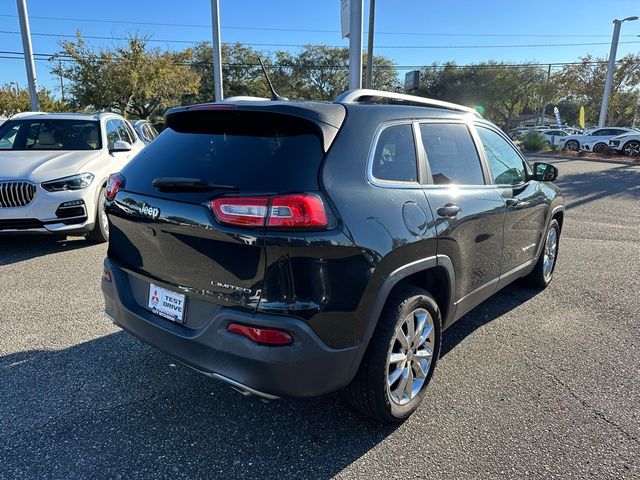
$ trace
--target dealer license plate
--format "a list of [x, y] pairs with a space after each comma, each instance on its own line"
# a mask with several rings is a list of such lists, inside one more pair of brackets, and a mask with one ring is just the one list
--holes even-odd
[[148, 302], [148, 308], [157, 315], [177, 323], [183, 323], [186, 303], [186, 298], [184, 294], [177, 293], [167, 289], [151, 284], [150, 283]]

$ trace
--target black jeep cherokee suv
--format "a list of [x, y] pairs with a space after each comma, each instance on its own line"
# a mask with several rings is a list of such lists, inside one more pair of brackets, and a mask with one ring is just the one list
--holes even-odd
[[351, 403], [363, 413], [380, 421], [401, 421], [419, 406], [438, 359], [443, 330], [479, 303], [514, 280], [524, 276], [541, 288], [552, 280], [564, 212], [563, 196], [551, 183], [557, 176], [557, 168], [540, 162], [530, 167], [505, 134], [468, 108], [412, 96], [356, 89], [331, 102], [257, 101], [240, 100], [170, 109], [165, 116], [166, 129], [119, 173], [110, 177], [105, 191], [110, 237], [102, 284], [108, 316], [120, 327], [204, 374], [225, 381], [241, 391], [267, 397], [320, 395], [346, 387]]

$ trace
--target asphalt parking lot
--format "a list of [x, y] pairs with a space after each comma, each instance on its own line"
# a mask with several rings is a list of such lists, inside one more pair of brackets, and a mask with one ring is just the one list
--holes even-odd
[[255, 398], [245, 398], [226, 386], [193, 372], [114, 327], [104, 316], [99, 280], [106, 248], [71, 238], [63, 242], [44, 237], [0, 237], [0, 478], [333, 478], [599, 478], [640, 478], [640, 166], [571, 160], [556, 162], [568, 201], [555, 280], [542, 294], [518, 285], [510, 286], [467, 315], [445, 333], [443, 354], [426, 400], [420, 410], [404, 424], [393, 428], [373, 425], [349, 411], [338, 394], [311, 400], [282, 400], [268, 403]]

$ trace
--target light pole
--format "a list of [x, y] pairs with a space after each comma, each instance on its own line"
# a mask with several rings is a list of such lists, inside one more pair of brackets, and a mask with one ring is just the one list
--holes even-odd
[[350, 24], [349, 33], [349, 90], [358, 89], [362, 88], [362, 44], [363, 20], [362, 16], [363, 8], [363, 0], [350, 0], [350, 15], [349, 20]]
[[621, 20], [616, 19], [613, 21], [614, 29], [611, 46], [608, 63], [607, 74], [604, 88], [603, 97], [599, 118], [598, 127], [601, 128], [605, 126], [606, 118], [608, 110], [608, 104], [611, 91], [616, 55], [620, 32], [621, 24], [626, 21], [634, 21], [639, 19], [636, 15], [631, 17], [628, 17]]
[[214, 87], [214, 101], [219, 102], [223, 100], [222, 65], [222, 61], [220, 35], [220, 21], [219, 4], [218, 0], [211, 0], [212, 28], [213, 65]]
[[368, 43], [367, 46], [367, 60], [365, 80], [365, 88], [370, 89], [372, 88], [373, 55], [374, 30], [375, 16], [375, 0], [370, 0], [369, 9]]
[[23, 51], [27, 75], [31, 107], [31, 111], [39, 111], [40, 109], [37, 91], [37, 81], [31, 41], [31, 37], [27, 9], [26, 0], [17, 0], [18, 13], [23, 46]]

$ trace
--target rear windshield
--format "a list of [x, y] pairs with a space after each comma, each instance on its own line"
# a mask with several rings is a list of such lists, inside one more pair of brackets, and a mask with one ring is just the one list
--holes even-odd
[[313, 125], [308, 122], [284, 115], [229, 112], [210, 114], [206, 112], [190, 112], [181, 122], [170, 122], [160, 135], [136, 156], [122, 172], [126, 179], [126, 190], [155, 196], [181, 197], [186, 200], [198, 201], [203, 194], [189, 193], [161, 193], [152, 186], [153, 179], [171, 177], [192, 178], [219, 185], [231, 186], [244, 193], [269, 193], [318, 190], [318, 170], [323, 157], [321, 141]]
[[99, 122], [95, 121], [77, 120], [45, 119], [26, 120], [9, 120], [0, 127], [0, 150], [100, 150], [101, 144]]

